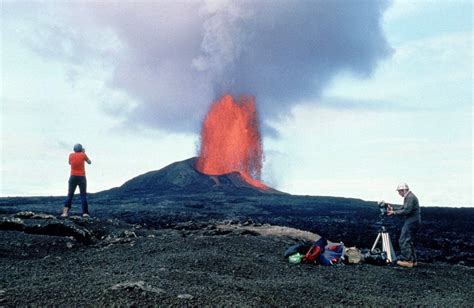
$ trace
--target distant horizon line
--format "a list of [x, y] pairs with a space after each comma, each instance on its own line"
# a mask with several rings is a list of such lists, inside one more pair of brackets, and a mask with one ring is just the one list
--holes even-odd
[[[286, 196], [303, 197], [329, 198], [347, 199], [360, 200], [364, 202], [371, 203], [376, 203], [379, 201], [369, 200], [353, 197], [334, 196], [326, 195], [316, 195], [300, 194], [296, 194], [286, 193]], [[12, 195], [6, 196], [0, 195], [0, 199], [17, 198], [65, 198], [68, 196], [64, 195], [22, 195], [10, 196]], [[459, 205], [455, 206], [443, 205], [420, 205], [420, 207], [425, 208], [448, 208], [452, 209], [461, 208], [474, 208], [474, 205]], [[92, 195], [107, 191], [108, 190], [120, 187], [118, 186], [95, 192], [88, 192], [88, 195]], [[76, 193], [75, 196], [79, 196], [79, 193]], [[398, 205], [400, 203], [394, 203]]]

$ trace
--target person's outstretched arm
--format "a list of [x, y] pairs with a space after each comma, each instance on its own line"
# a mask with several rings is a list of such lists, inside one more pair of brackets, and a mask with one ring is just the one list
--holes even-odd
[[[85, 161], [89, 164], [91, 164], [91, 161], [87, 155], [86, 153], [85, 157]], [[82, 152], [85, 154], [85, 148], [83, 148]]]

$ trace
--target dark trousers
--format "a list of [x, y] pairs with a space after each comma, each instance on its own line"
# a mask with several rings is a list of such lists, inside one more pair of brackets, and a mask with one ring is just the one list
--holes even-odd
[[407, 261], [416, 261], [415, 242], [416, 234], [419, 228], [419, 222], [417, 221], [412, 222], [406, 221], [403, 226], [401, 232], [399, 240], [399, 244], [401, 252], [399, 259]]
[[86, 193], [87, 185], [87, 181], [85, 176], [70, 176], [68, 183], [68, 195], [64, 205], [66, 207], [71, 208], [71, 206], [75, 190], [78, 185], [79, 187], [82, 205], [82, 211], [84, 214], [88, 213], [87, 191]]

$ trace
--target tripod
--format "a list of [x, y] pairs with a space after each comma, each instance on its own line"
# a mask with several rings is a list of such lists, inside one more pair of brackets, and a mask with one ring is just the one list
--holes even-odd
[[382, 252], [386, 253], [387, 259], [390, 263], [397, 261], [397, 258], [391, 242], [390, 237], [388, 232], [383, 224], [382, 220], [382, 225], [379, 230], [377, 237], [371, 249], [372, 253], [375, 249], [380, 239], [382, 242]]

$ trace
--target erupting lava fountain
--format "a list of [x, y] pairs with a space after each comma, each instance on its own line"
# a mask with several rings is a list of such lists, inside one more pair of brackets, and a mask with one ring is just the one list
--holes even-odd
[[201, 134], [201, 145], [199, 157], [196, 163], [196, 169], [202, 173], [213, 176], [221, 175], [233, 172], [239, 172], [242, 177], [246, 182], [255, 187], [261, 189], [266, 190], [269, 188], [260, 181], [263, 157], [263, 152], [260, 132], [254, 97], [250, 96], [241, 96], [236, 103], [231, 95], [225, 95], [219, 100], [214, 102], [204, 121]]

